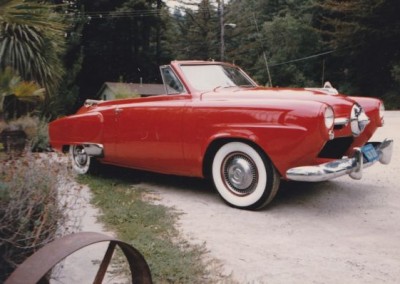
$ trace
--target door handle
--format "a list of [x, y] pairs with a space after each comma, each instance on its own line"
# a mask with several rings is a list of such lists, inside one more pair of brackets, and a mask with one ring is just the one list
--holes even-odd
[[115, 114], [119, 114], [124, 110], [121, 108], [116, 108], [115, 110]]

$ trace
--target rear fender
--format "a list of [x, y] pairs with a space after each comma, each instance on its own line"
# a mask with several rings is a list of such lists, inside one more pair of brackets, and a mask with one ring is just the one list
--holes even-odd
[[98, 112], [80, 114], [59, 119], [54, 121], [49, 124], [49, 131], [50, 143], [53, 148], [60, 151], [67, 145], [92, 144], [102, 144], [103, 123], [104, 121], [102, 114]]

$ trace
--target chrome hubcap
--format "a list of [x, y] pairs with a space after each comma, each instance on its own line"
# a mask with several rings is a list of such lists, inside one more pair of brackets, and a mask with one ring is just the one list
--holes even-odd
[[83, 147], [79, 146], [80, 147], [75, 147], [73, 152], [74, 154], [74, 160], [77, 166], [82, 167], [86, 165], [87, 164], [88, 156]]
[[252, 193], [257, 185], [258, 177], [257, 169], [253, 161], [246, 155], [242, 153], [232, 153], [231, 155], [227, 156], [223, 162], [222, 167], [222, 173], [223, 179], [226, 185], [234, 194], [244, 196]]

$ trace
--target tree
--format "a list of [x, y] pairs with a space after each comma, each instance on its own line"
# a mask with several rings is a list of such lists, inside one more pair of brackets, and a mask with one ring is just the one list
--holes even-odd
[[[308, 56], [318, 54], [321, 50], [319, 34], [311, 28], [306, 17], [296, 18], [289, 14], [283, 16], [274, 17], [272, 21], [265, 23], [262, 30], [262, 35], [265, 40], [265, 47], [269, 56], [269, 62], [274, 86], [291, 86], [300, 87], [321, 85], [320, 81], [322, 70], [321, 58]], [[259, 71], [255, 75], [261, 82], [265, 83], [266, 79], [264, 73]], [[257, 65], [261, 67], [266, 63], [260, 58]]]
[[176, 12], [174, 18], [177, 22], [178, 27], [177, 36], [173, 39], [177, 41], [174, 48], [175, 54], [175, 58], [180, 59], [195, 59], [200, 60], [219, 59], [219, 50], [220, 46], [219, 31], [220, 30], [218, 14], [217, 13], [216, 6], [208, 0], [201, 0], [194, 9], [186, 6], [183, 8], [183, 13], [180, 14]]
[[56, 95], [51, 97], [47, 113], [48, 117], [53, 118], [62, 115], [70, 114], [76, 111], [76, 108], [81, 106], [81, 104], [78, 105], [79, 91], [79, 87], [77, 83], [77, 76], [81, 70], [83, 58], [82, 35], [82, 31], [87, 19], [84, 13], [83, 7], [80, 2], [80, 0], [69, 0], [66, 5], [61, 5], [59, 9], [66, 15], [66, 20], [68, 24], [68, 27], [65, 33], [65, 51], [61, 59], [65, 71], [60, 81], [58, 90]]
[[85, 13], [90, 19], [84, 27], [82, 44], [84, 53], [82, 69], [79, 75], [79, 82], [81, 103], [87, 98], [95, 98], [102, 84], [107, 81], [142, 82], [160, 82], [158, 66], [172, 59], [167, 46], [162, 44], [166, 41], [165, 37], [167, 25], [168, 11], [161, 0], [136, 0], [114, 1], [108, 0], [99, 2], [86, 0], [81, 2], [85, 7]]
[[42, 86], [46, 88], [46, 92], [47, 98], [55, 93], [63, 72], [62, 65], [60, 61], [60, 57], [64, 49], [64, 36], [65, 26], [62, 22], [62, 17], [54, 12], [54, 6], [49, 4], [35, 1], [1, 0], [0, 5], [0, 68], [3, 69], [9, 66], [18, 72], [21, 77], [25, 80], [38, 82]]
[[231, 0], [227, 6], [226, 22], [236, 23], [236, 28], [230, 31], [226, 38], [227, 60], [236, 63], [248, 71], [261, 84], [269, 84], [268, 69], [270, 70], [273, 85], [286, 86], [296, 86], [315, 85], [321, 74], [321, 61], [314, 59], [302, 60], [312, 55], [319, 53], [321, 48], [319, 34], [311, 28], [312, 11], [308, 10], [309, 0], [296, 1], [284, 0], [253, 0], [249, 1], [237, 0]]
[[337, 79], [349, 92], [373, 96], [381, 96], [386, 93], [391, 93], [395, 92], [400, 96], [394, 71], [400, 62], [400, 17], [399, 19], [400, 8], [396, 0], [383, 0], [361, 1], [356, 0], [340, 1], [330, 0], [326, 1], [318, 0], [315, 4], [316, 14], [314, 26], [319, 29], [327, 46], [337, 50], [331, 57], [329, 74]]
[[263, 49], [261, 44], [260, 37], [255, 24], [257, 20], [257, 25], [262, 26], [264, 19], [259, 12], [260, 8], [258, 0], [245, 1], [239, 0], [229, 1], [225, 8], [226, 14], [224, 15], [226, 23], [232, 23], [237, 26], [233, 29], [226, 28], [225, 41], [226, 50], [225, 55], [226, 61], [238, 64], [243, 68], [252, 73], [254, 66], [258, 59], [262, 54]]
[[13, 94], [12, 93], [12, 89], [21, 82], [21, 78], [15, 74], [13, 70], [9, 67], [7, 67], [2, 71], [0, 71], [0, 120], [3, 116], [4, 108], [4, 103], [7, 95]]

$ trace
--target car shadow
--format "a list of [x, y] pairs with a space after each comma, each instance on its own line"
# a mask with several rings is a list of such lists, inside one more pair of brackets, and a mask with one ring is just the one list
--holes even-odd
[[[330, 211], [343, 210], [346, 206], [351, 208], [353, 204], [361, 202], [369, 192], [365, 190], [365, 184], [359, 183], [354, 183], [344, 180], [329, 181], [314, 183], [304, 182], [282, 181], [276, 197], [263, 211], [274, 210], [285, 210], [289, 208], [313, 208], [320, 211], [324, 211], [328, 207]], [[162, 174], [107, 165], [101, 165], [94, 175], [109, 179], [115, 179], [132, 184], [143, 185], [143, 188], [151, 190], [155, 188], [176, 192], [183, 195], [193, 195], [193, 198], [199, 199], [199, 195], [204, 195], [205, 202], [209, 202], [212, 198], [217, 202], [223, 202], [214, 187], [212, 181], [205, 179]], [[332, 207], [332, 203], [338, 204]]]
[[175, 190], [190, 191], [201, 192], [209, 194], [217, 194], [211, 181], [206, 179], [162, 174], [151, 172], [114, 166], [110, 165], [100, 165], [93, 175], [109, 179], [117, 179], [123, 182], [134, 184], [148, 184], [153, 186], [157, 186], [165, 188], [172, 188]]
[[313, 183], [307, 182], [285, 181], [281, 181], [280, 187], [275, 199], [271, 205], [271, 207], [279, 206], [279, 204], [297, 204], [306, 203], [316, 198], [321, 197], [324, 193], [322, 192], [324, 187], [330, 184], [327, 182]]
[[278, 210], [285, 210], [289, 209], [309, 211], [310, 213], [327, 214], [351, 214], [352, 211], [356, 211], [364, 207], [368, 207], [370, 200], [375, 189], [373, 185], [368, 184], [361, 182], [356, 182], [344, 179], [338, 179], [317, 183], [305, 182], [285, 181], [281, 182], [280, 189], [275, 199], [266, 209], [271, 211]]

